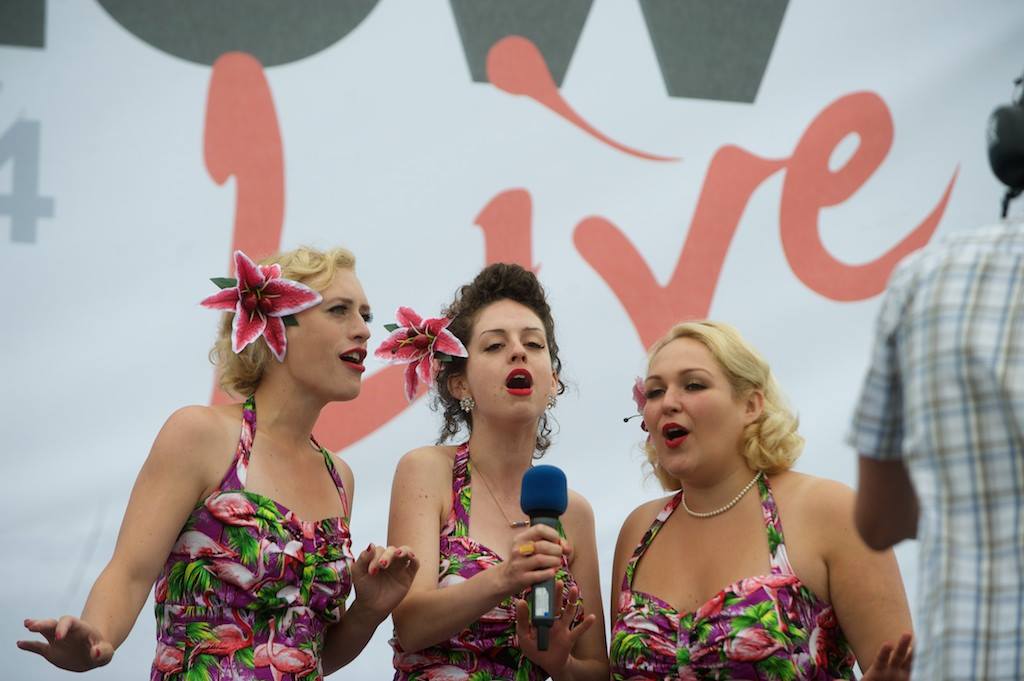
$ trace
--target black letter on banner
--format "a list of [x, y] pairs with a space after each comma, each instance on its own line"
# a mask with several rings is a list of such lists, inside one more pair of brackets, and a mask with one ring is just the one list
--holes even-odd
[[45, 12], [46, 0], [0, 0], [0, 44], [25, 47], [36, 47], [41, 48], [45, 46]]
[[148, 44], [166, 53], [200, 64], [211, 65], [225, 52], [238, 51], [253, 55], [266, 67], [293, 62], [315, 54], [338, 42], [363, 21], [380, 0], [146, 0], [98, 0], [100, 5], [124, 28]]
[[556, 84], [560, 87], [592, 4], [592, 0], [518, 0], [514, 2], [507, 0], [451, 0], [452, 9], [473, 82], [487, 82], [486, 59], [490, 48], [498, 41], [510, 35], [521, 35], [534, 43], [543, 56]]
[[750, 103], [755, 100], [789, 0], [642, 0], [641, 5], [669, 96]]

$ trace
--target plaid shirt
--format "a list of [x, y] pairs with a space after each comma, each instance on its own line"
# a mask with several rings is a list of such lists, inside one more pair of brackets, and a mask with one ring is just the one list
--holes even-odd
[[920, 502], [920, 590], [915, 622], [914, 679], [975, 679], [1017, 681], [1024, 678], [1024, 223], [1008, 224], [964, 232], [912, 254], [895, 269], [880, 311], [873, 357], [848, 440], [860, 454], [877, 460], [904, 460]]

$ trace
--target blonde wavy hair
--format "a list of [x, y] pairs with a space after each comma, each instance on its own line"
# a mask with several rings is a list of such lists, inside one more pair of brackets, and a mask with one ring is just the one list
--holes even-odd
[[[764, 397], [763, 411], [758, 419], [746, 427], [743, 434], [743, 454], [750, 468], [770, 475], [790, 469], [803, 450], [804, 439], [798, 432], [798, 418], [788, 405], [766, 361], [731, 325], [715, 321], [703, 320], [677, 324], [661, 339], [654, 343], [648, 354], [648, 369], [656, 354], [672, 341], [687, 338], [700, 342], [708, 349], [729, 381], [734, 398], [745, 399], [752, 391], [759, 391]], [[649, 441], [644, 447], [648, 465], [665, 490], [673, 491], [681, 488], [681, 483], [657, 465], [657, 457], [653, 446]]]
[[[209, 354], [210, 361], [217, 367], [220, 387], [229, 393], [243, 398], [253, 394], [261, 382], [267, 364], [274, 358], [262, 337], [236, 354], [232, 349], [231, 337], [234, 312], [228, 312], [222, 316], [216, 340]], [[309, 247], [301, 246], [293, 250], [277, 254], [259, 261], [260, 265], [280, 264], [282, 277], [300, 282], [319, 292], [328, 287], [339, 269], [355, 270], [355, 256], [345, 248], [335, 248], [324, 251]]]

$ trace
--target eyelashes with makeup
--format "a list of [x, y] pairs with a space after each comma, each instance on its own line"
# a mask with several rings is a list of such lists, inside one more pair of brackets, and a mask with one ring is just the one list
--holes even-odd
[[[484, 346], [483, 350], [486, 352], [492, 352], [501, 349], [506, 344], [502, 343], [494, 343]], [[523, 344], [528, 348], [537, 350], [546, 349], [545, 345], [538, 342], [533, 341]]]
[[[328, 312], [337, 316], [344, 316], [349, 310], [349, 306], [340, 304], [329, 308]], [[368, 312], [361, 315], [364, 322], [368, 324], [372, 322], [374, 318], [373, 314]]]
[[[666, 389], [662, 388], [653, 388], [645, 391], [645, 398], [649, 400], [654, 399], [663, 395]], [[695, 392], [706, 389], [705, 385], [697, 382], [691, 381], [684, 386], [685, 390], [689, 392]]]

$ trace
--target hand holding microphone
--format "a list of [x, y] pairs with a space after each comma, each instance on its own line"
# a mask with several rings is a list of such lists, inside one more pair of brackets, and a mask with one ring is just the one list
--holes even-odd
[[[558, 467], [542, 465], [531, 468], [523, 477], [521, 488], [521, 508], [530, 518], [530, 527], [545, 526], [556, 533], [559, 526], [559, 518], [565, 511], [568, 505], [568, 495], [565, 475]], [[555, 600], [556, 592], [555, 580], [553, 575], [534, 584], [528, 598], [532, 626], [536, 628], [538, 650], [544, 651], [548, 649], [549, 631], [561, 613], [556, 613], [561, 601]]]
[[[551, 570], [545, 578], [534, 583], [527, 601], [519, 601], [516, 606], [517, 634], [522, 651], [550, 675], [558, 675], [571, 660], [571, 653], [577, 641], [596, 621], [595, 614], [589, 614], [573, 627], [580, 601], [579, 588], [575, 585], [567, 587], [554, 577], [555, 570]], [[572, 556], [571, 546], [558, 535], [559, 519], [569, 505], [565, 474], [554, 466], [536, 466], [526, 473], [522, 481], [521, 508], [530, 518], [531, 528], [526, 532], [542, 532], [556, 542], [561, 554]], [[546, 540], [543, 545], [546, 550], [550, 544]]]
[[557, 532], [546, 526], [540, 525], [522, 531], [513, 538], [506, 559], [496, 569], [501, 572], [503, 585], [500, 590], [506, 594], [515, 595], [532, 586], [549, 578], [553, 578], [560, 565], [564, 550]]

